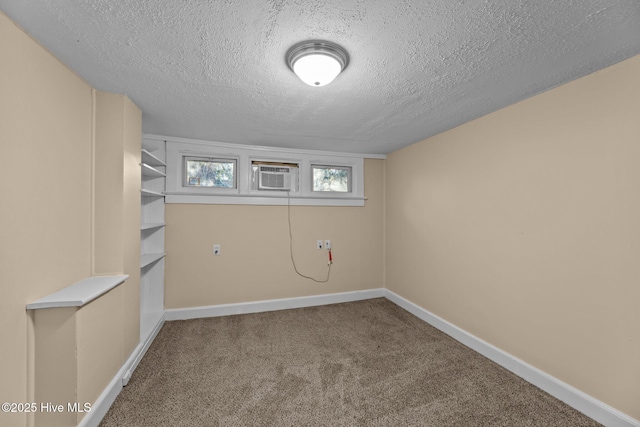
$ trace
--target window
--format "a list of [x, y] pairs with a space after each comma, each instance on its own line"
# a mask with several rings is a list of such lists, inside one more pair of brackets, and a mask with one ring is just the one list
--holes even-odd
[[312, 165], [312, 190], [315, 192], [339, 192], [346, 193], [351, 192], [351, 174], [352, 168], [349, 166], [334, 166]]
[[184, 186], [190, 187], [228, 188], [231, 189], [236, 188], [236, 160], [232, 159], [220, 159], [200, 157], [184, 157], [184, 165], [185, 177]]
[[166, 168], [165, 203], [175, 203], [245, 205], [355, 206], [364, 206], [364, 156], [352, 153], [324, 152], [244, 145], [180, 139], [166, 141]]

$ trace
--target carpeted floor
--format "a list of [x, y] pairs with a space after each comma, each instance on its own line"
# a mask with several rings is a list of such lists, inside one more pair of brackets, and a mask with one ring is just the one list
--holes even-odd
[[127, 385], [118, 397], [100, 425], [104, 427], [117, 426], [394, 426], [595, 426], [599, 424], [452, 339], [385, 299], [273, 312], [214, 318], [167, 322], [160, 332]]

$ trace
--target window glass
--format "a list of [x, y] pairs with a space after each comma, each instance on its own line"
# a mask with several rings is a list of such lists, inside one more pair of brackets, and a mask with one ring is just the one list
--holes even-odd
[[192, 187], [236, 188], [235, 176], [236, 164], [236, 160], [228, 159], [193, 158], [185, 157], [185, 185]]
[[312, 171], [313, 191], [334, 192], [351, 192], [351, 167], [343, 166], [330, 166], [312, 165]]

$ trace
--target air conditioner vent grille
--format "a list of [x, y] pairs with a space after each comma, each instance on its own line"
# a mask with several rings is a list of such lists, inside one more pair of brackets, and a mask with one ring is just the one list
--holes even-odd
[[259, 182], [258, 189], [263, 190], [272, 190], [291, 191], [297, 179], [297, 167], [282, 166], [276, 165], [260, 165], [258, 172], [258, 178]]
[[285, 180], [283, 175], [279, 174], [268, 174], [264, 173], [266, 174], [262, 174], [262, 186], [264, 187], [277, 189], [281, 189], [285, 187]]
[[263, 172], [283, 173], [289, 173], [290, 169], [291, 168], [285, 167], [281, 167], [265, 166], [261, 166], [260, 169]]

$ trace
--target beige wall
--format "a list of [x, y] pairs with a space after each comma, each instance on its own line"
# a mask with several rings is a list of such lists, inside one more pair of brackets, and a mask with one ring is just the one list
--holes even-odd
[[[27, 376], [27, 336], [33, 333], [25, 307], [27, 303], [90, 275], [91, 231], [91, 105], [92, 95], [90, 87], [49, 54], [0, 13], [0, 156], [0, 279], [0, 359], [0, 402], [26, 402], [34, 397], [27, 394], [28, 383], [34, 379]], [[26, 425], [26, 416], [0, 413], [0, 425]]]
[[[170, 204], [166, 205], [166, 273], [165, 308], [180, 308], [285, 298], [378, 288], [382, 287], [383, 243], [383, 160], [365, 160], [365, 191], [368, 198], [364, 207], [310, 207], [292, 206], [291, 211], [295, 260], [300, 272], [318, 278], [325, 278], [327, 269], [327, 251], [315, 249], [316, 239], [328, 239], [332, 241], [334, 260], [329, 283], [316, 283], [297, 276], [292, 267], [289, 253], [289, 236], [286, 206], [247, 206]], [[221, 255], [213, 257], [213, 244], [221, 244]]]
[[388, 155], [386, 168], [386, 287], [490, 343], [640, 420], [640, 285], [640, 166], [640, 56], [547, 92]]
[[122, 248], [123, 235], [122, 220], [124, 175], [123, 152], [124, 148], [123, 131], [124, 124], [123, 109], [123, 99], [121, 95], [103, 92], [95, 92], [95, 115], [94, 124], [95, 138], [93, 151], [94, 165], [94, 188], [93, 259], [92, 274], [116, 274], [123, 270]]
[[[47, 310], [36, 310], [33, 314], [35, 318], [35, 341], [38, 345], [38, 350], [46, 349], [46, 358], [39, 355], [35, 359], [34, 379], [35, 385], [33, 390], [34, 396], [24, 401], [36, 403], [38, 410], [35, 414], [35, 426], [62, 427], [75, 425], [76, 414], [41, 411], [41, 403], [51, 403], [57, 405], [76, 401], [76, 385], [78, 380], [76, 366], [77, 361], [75, 339], [77, 324], [76, 307], [70, 307]], [[6, 425], [22, 425], [15, 422], [15, 415], [6, 415]]]
[[122, 358], [123, 362], [126, 360], [140, 342], [140, 257], [141, 251], [140, 232], [141, 204], [140, 200], [141, 174], [142, 112], [131, 100], [124, 96], [122, 98], [123, 130], [123, 170], [124, 176], [122, 198], [123, 202], [122, 209], [122, 243], [123, 271], [130, 276], [123, 289], [122, 316], [123, 322], [122, 327], [123, 351]]
[[[94, 235], [93, 244], [94, 274], [130, 274], [127, 281], [79, 310], [77, 316], [77, 401], [81, 403], [95, 401], [118, 372], [139, 342], [140, 268], [140, 184], [141, 112], [126, 96], [96, 91], [94, 107], [95, 114], [94, 163]], [[85, 414], [78, 414], [78, 422]]]
[[[100, 95], [34, 41], [0, 12], [0, 192], [0, 342], [0, 402], [66, 401], [72, 397], [94, 401], [129, 355], [139, 339], [139, 191], [140, 111], [123, 96], [114, 96], [109, 111], [115, 104], [126, 117], [115, 133], [111, 127], [101, 128], [106, 111]], [[44, 309], [35, 314], [24, 309], [26, 304], [89, 276], [93, 273], [128, 273], [132, 278], [102, 298], [80, 309]], [[0, 412], [0, 425], [74, 425], [77, 417], [66, 414], [55, 420]], [[113, 143], [120, 146], [116, 152], [101, 153], [101, 149]], [[114, 159], [119, 158], [120, 166], [112, 167]]]

